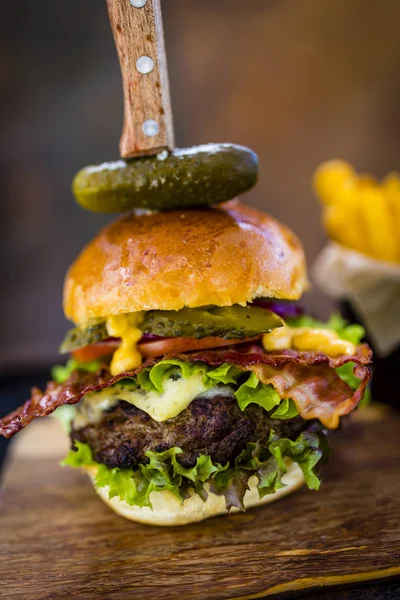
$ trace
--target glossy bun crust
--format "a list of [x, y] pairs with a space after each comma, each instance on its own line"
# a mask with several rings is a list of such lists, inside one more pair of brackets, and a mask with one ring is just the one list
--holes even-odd
[[[106, 504], [119, 515], [130, 520], [150, 525], [163, 526], [178, 526], [198, 522], [219, 515], [227, 514], [224, 497], [213, 494], [208, 489], [208, 497], [205, 502], [195, 493], [182, 504], [177, 497], [168, 491], [158, 492], [152, 492], [150, 496], [153, 508], [145, 507], [131, 506], [115, 497], [110, 500], [107, 488], [102, 488], [96, 491]], [[273, 502], [293, 492], [304, 484], [304, 475], [297, 463], [292, 463], [288, 468], [287, 473], [282, 477], [282, 481], [285, 485], [272, 494], [268, 494], [260, 499], [257, 487], [257, 479], [254, 475], [249, 481], [249, 489], [244, 496], [244, 504], [246, 509], [252, 508]], [[96, 475], [96, 467], [83, 467], [93, 482]], [[239, 510], [233, 507], [232, 512], [236, 512]]]
[[138, 215], [130, 214], [122, 217], [105, 227], [85, 248], [67, 273], [64, 290], [64, 308], [67, 318], [78, 324], [83, 324], [90, 318], [155, 309], [170, 310], [208, 305], [228, 306], [234, 304], [244, 304], [259, 296], [294, 300], [300, 297], [307, 283], [304, 253], [299, 240], [289, 229], [261, 211], [246, 206], [235, 200], [212, 210], [186, 210]]

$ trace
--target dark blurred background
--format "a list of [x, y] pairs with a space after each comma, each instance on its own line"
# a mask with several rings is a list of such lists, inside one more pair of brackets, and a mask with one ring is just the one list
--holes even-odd
[[[260, 155], [261, 175], [258, 187], [245, 200], [267, 210], [291, 226], [304, 242], [310, 265], [325, 242], [320, 225], [320, 210], [310, 188], [310, 176], [318, 163], [332, 157], [343, 157], [378, 175], [400, 167], [400, 0], [171, 0], [163, 0], [164, 17], [177, 145], [183, 146], [212, 141], [230, 141], [248, 145]], [[57, 359], [58, 347], [67, 326], [61, 307], [62, 286], [65, 270], [85, 243], [110, 218], [87, 213], [76, 205], [69, 190], [72, 177], [81, 166], [117, 157], [122, 120], [122, 97], [119, 68], [104, 0], [71, 0], [65, 2], [31, 0], [3, 4], [0, 25], [0, 146], [1, 218], [0, 373], [8, 376], [47, 367]], [[324, 317], [331, 308], [330, 302], [314, 289], [305, 300], [308, 308]]]

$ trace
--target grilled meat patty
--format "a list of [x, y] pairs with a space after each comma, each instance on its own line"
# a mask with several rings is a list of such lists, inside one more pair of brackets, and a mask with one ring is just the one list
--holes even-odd
[[311, 424], [299, 417], [288, 420], [271, 419], [263, 408], [254, 404], [241, 411], [233, 394], [223, 393], [211, 396], [207, 394], [198, 396], [187, 408], [174, 418], [158, 423], [146, 413], [127, 402], [121, 401], [110, 410], [105, 412], [101, 421], [71, 432], [71, 439], [89, 444], [95, 460], [110, 467], [135, 468], [138, 464], [149, 462], [144, 453], [149, 450], [161, 452], [173, 447], [179, 447], [184, 451], [177, 459], [186, 467], [193, 467], [199, 454], [209, 454], [213, 461], [224, 464], [228, 461], [233, 461], [246, 446], [247, 442], [263, 441], [267, 440], [271, 429], [281, 436], [294, 438]]

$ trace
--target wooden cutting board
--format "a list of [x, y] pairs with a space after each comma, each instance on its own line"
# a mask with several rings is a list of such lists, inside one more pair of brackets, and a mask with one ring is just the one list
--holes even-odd
[[46, 598], [59, 599], [189, 599], [265, 598], [302, 590], [306, 598], [312, 589], [381, 579], [400, 574], [400, 415], [378, 406], [358, 412], [342, 431], [331, 438], [334, 456], [324, 475], [324, 483], [319, 493], [303, 489], [267, 507], [228, 517], [218, 517], [199, 524], [176, 528], [158, 528], [132, 523], [114, 515], [96, 496], [86, 476], [74, 470], [57, 466], [67, 448], [66, 438], [54, 419], [38, 421], [17, 437], [10, 453], [1, 496], [0, 515], [0, 598], [30, 600]]

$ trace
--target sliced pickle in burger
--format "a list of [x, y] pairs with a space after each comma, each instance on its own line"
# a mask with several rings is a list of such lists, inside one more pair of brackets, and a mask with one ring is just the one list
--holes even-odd
[[156, 310], [147, 312], [141, 327], [145, 334], [151, 334], [166, 337], [185, 337], [199, 339], [206, 337], [220, 337], [226, 339], [245, 339], [269, 332], [276, 328], [283, 326], [283, 321], [279, 316], [269, 310], [254, 306], [245, 306], [236, 305], [228, 307], [186, 308], [176, 311], [164, 311]]
[[[145, 335], [156, 335], [162, 337], [183, 337], [199, 339], [206, 337], [219, 337], [225, 339], [245, 339], [268, 333], [274, 329], [283, 326], [283, 320], [272, 311], [256, 306], [246, 306], [235, 305], [228, 307], [219, 307], [213, 306], [198, 308], [186, 308], [176, 311], [166, 311], [154, 310], [147, 312], [140, 327]], [[104, 320], [89, 324], [86, 328], [75, 328], [68, 331], [59, 350], [63, 353], [74, 351], [91, 344], [97, 343], [110, 337]]]
[[66, 334], [60, 348], [60, 352], [63, 353], [70, 352], [101, 341], [110, 337], [106, 325], [105, 321], [90, 324], [84, 328], [77, 327], [69, 330]]

